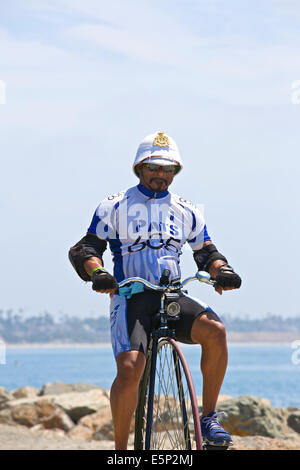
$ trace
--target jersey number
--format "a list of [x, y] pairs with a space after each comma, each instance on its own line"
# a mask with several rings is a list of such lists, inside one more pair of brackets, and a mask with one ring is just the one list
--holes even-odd
[[155, 250], [160, 249], [163, 247], [170, 251], [177, 253], [179, 250], [176, 245], [172, 244], [172, 242], [175, 242], [180, 243], [180, 240], [175, 238], [171, 237], [165, 241], [161, 238], [160, 237], [159, 244], [153, 245], [151, 245], [151, 237], [146, 241], [141, 241], [141, 237], [140, 235], [132, 245], [128, 247], [128, 251], [129, 253], [133, 253], [141, 251], [147, 246], [148, 247]]

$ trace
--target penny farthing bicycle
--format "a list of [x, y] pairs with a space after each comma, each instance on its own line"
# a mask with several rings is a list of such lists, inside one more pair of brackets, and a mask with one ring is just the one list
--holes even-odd
[[128, 278], [119, 283], [120, 288], [127, 286], [136, 286], [138, 282], [149, 288], [161, 293], [161, 305], [157, 316], [158, 320], [151, 333], [145, 369], [140, 383], [138, 403], [135, 415], [135, 433], [134, 450], [202, 450], [201, 430], [196, 395], [192, 378], [186, 359], [175, 337], [175, 332], [168, 324], [171, 318], [174, 322], [180, 314], [180, 306], [176, 301], [185, 285], [194, 280], [214, 285], [215, 281], [211, 280], [209, 274], [203, 271], [197, 272], [195, 276], [185, 279], [182, 283], [170, 284], [169, 279], [170, 272], [166, 269], [161, 278], [161, 285], [157, 286], [139, 277]]

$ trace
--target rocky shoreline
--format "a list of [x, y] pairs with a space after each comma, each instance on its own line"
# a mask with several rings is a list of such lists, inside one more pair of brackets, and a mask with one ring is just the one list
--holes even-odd
[[[10, 392], [0, 386], [0, 450], [57, 450], [61, 449], [80, 450], [114, 450], [113, 429], [109, 399], [109, 389], [83, 383], [71, 384], [56, 382], [46, 384], [39, 390], [33, 387], [26, 386]], [[227, 396], [220, 396], [217, 409], [225, 412], [222, 421], [222, 426], [233, 436], [233, 443], [232, 450], [300, 450], [300, 409], [292, 407], [286, 408], [273, 408], [269, 401], [262, 398], [250, 396], [231, 397]], [[128, 449], [133, 450], [134, 428], [134, 422], [132, 422]], [[201, 414], [201, 396], [198, 400], [199, 410]]]

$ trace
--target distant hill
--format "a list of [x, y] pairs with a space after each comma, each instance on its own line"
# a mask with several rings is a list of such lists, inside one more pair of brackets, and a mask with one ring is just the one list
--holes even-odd
[[272, 315], [268, 315], [259, 319], [241, 318], [228, 315], [221, 317], [228, 331], [239, 332], [279, 332], [300, 333], [300, 316], [298, 317], [283, 318], [280, 316]]
[[110, 341], [110, 327], [108, 317], [90, 318], [80, 318], [66, 315], [61, 320], [57, 321], [48, 313], [24, 319], [18, 314], [14, 314], [11, 310], [5, 313], [0, 311], [0, 337], [7, 343], [48, 343], [52, 342], [79, 343], [97, 343]]
[[[97, 318], [81, 318], [65, 315], [59, 321], [55, 320], [51, 314], [46, 312], [38, 316], [34, 316], [24, 319], [20, 313], [15, 313], [11, 310], [4, 311], [0, 309], [0, 336], [7, 344], [12, 343], [51, 343], [55, 342], [59, 343], [93, 343], [110, 342], [110, 323], [108, 317], [101, 316]], [[300, 339], [300, 317], [284, 318], [272, 314], [260, 319], [256, 319], [233, 317], [226, 315], [221, 318], [224, 323], [228, 332], [233, 334], [238, 333], [253, 333], [257, 332], [274, 333], [282, 333], [299, 334]]]

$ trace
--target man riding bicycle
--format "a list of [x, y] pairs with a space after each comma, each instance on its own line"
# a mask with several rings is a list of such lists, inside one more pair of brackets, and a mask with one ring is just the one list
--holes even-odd
[[[92, 281], [92, 290], [109, 294], [111, 298], [110, 312], [112, 345], [117, 366], [117, 375], [111, 388], [110, 400], [115, 434], [115, 449], [127, 449], [131, 420], [137, 405], [139, 383], [145, 366], [153, 315], [159, 310], [160, 294], [147, 289], [128, 298], [119, 295], [118, 282], [129, 277], [141, 277], [157, 285], [165, 268], [170, 271], [173, 283], [181, 277], [179, 263], [182, 247], [187, 241], [193, 251], [193, 256], [199, 270], [206, 270], [217, 282], [215, 288], [218, 293], [240, 287], [241, 279], [211, 241], [201, 210], [184, 199], [168, 191], [174, 177], [183, 167], [178, 147], [173, 139], [162, 132], [146, 136], [138, 148], [133, 169], [139, 180], [138, 185], [104, 199], [98, 206], [85, 236], [69, 250], [69, 258], [78, 275], [85, 281]], [[182, 314], [175, 326], [177, 340], [189, 344], [200, 344], [202, 348], [201, 367], [203, 382], [201, 430], [204, 441], [214, 446], [231, 445], [231, 438], [218, 422], [216, 410], [217, 399], [225, 374], [228, 358], [225, 328], [219, 317], [206, 304], [181, 292], [179, 302]], [[102, 257], [108, 242], [113, 256], [114, 272], [112, 276], [104, 267]]]

